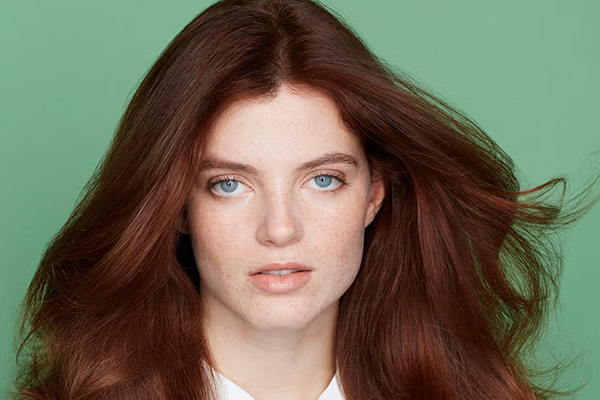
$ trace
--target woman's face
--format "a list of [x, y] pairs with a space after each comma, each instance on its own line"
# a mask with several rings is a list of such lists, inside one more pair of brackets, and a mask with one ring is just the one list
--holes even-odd
[[[235, 103], [218, 118], [209, 133], [209, 139], [202, 155], [202, 165], [196, 186], [188, 201], [188, 223], [184, 229], [189, 232], [200, 276], [202, 299], [212, 317], [233, 318], [257, 329], [302, 329], [326, 312], [337, 312], [338, 300], [353, 282], [361, 264], [365, 228], [373, 219], [383, 199], [383, 185], [379, 182], [372, 182], [366, 158], [358, 138], [343, 128], [335, 103], [328, 97], [316, 92], [294, 92], [284, 85], [274, 100], [255, 100]], [[307, 269], [311, 270], [286, 276], [262, 274], [252, 275], [257, 269], [271, 264], [280, 269]]]

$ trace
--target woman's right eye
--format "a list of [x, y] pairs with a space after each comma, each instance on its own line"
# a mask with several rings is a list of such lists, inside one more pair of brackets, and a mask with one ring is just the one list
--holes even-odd
[[237, 180], [228, 178], [229, 179], [223, 179], [213, 183], [210, 186], [211, 190], [217, 194], [217, 195], [225, 197], [241, 193], [245, 190], [242, 190], [245, 185], [241, 182]]

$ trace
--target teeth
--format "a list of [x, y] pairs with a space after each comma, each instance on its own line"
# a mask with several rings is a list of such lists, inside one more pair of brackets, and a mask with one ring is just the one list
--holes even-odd
[[286, 275], [294, 272], [298, 272], [298, 270], [276, 270], [272, 271], [267, 271], [260, 273], [263, 274], [269, 274], [282, 276], [280, 275]]

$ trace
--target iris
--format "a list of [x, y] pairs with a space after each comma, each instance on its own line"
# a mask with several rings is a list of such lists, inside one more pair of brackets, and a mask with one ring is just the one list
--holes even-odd
[[220, 186], [223, 191], [227, 193], [231, 193], [234, 192], [238, 185], [238, 182], [233, 180], [226, 180], [220, 182]]
[[333, 179], [333, 177], [332, 176], [322, 175], [314, 178], [316, 183], [319, 187], [325, 188], [329, 186], [331, 183]]

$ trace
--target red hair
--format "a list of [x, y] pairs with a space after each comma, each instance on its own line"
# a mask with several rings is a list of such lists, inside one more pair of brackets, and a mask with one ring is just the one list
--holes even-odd
[[215, 377], [208, 365], [214, 365], [203, 334], [197, 272], [187, 236], [178, 232], [177, 223], [194, 182], [207, 129], [227, 106], [240, 99], [274, 95], [282, 84], [311, 87], [329, 95], [337, 103], [344, 125], [361, 139], [372, 169], [385, 180], [386, 197], [376, 220], [366, 229], [363, 262], [355, 281], [341, 299], [336, 344], [339, 379], [347, 400], [387, 399], [547, 399], [558, 392], [535, 383], [536, 366], [525, 364], [556, 294], [562, 255], [551, 234], [578, 218], [598, 200], [575, 204], [568, 212], [545, 196], [565, 179], [557, 178], [530, 190], [521, 191], [511, 159], [473, 121], [378, 60], [349, 28], [325, 6], [306, 0], [224, 0], [209, 7], [189, 23], [165, 49], [138, 88], [120, 122], [109, 151], [68, 221], [47, 247], [27, 293], [22, 312], [20, 366], [13, 397], [21, 399], [215, 399]]

